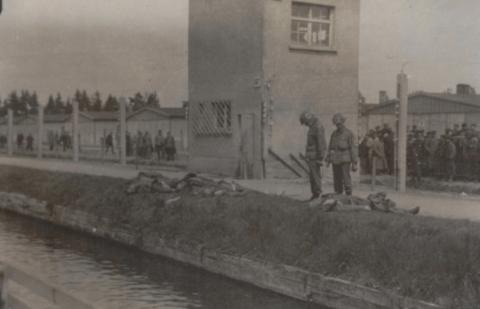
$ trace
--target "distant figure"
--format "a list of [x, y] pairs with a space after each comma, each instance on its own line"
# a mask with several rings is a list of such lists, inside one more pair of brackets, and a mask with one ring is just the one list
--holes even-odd
[[149, 132], [147, 130], [144, 135], [144, 139], [145, 155], [146, 158], [151, 159], [152, 154], [153, 150], [153, 145], [151, 136]]
[[119, 154], [121, 151], [121, 141], [120, 126], [118, 125], [116, 130], [115, 137], [115, 143]]
[[64, 152], [68, 149], [69, 145], [69, 137], [67, 132], [66, 131], [62, 131], [60, 138], [60, 143], [62, 144], [63, 148], [63, 152]]
[[394, 133], [387, 124], [384, 124], [384, 128], [382, 131], [382, 135], [381, 139], [382, 139], [384, 145], [385, 157], [387, 165], [388, 173], [391, 175], [393, 175], [395, 168], [395, 158], [394, 160], [395, 154], [395, 150]]
[[424, 147], [422, 139], [418, 137], [418, 133], [416, 137], [410, 136], [407, 142], [407, 164], [408, 170], [415, 187], [422, 181], [422, 165], [423, 151], [424, 153], [423, 147]]
[[176, 152], [175, 140], [170, 131], [168, 131], [165, 140], [164, 145], [167, 158], [166, 157], [167, 161], [174, 161]]
[[164, 149], [165, 139], [164, 139], [162, 130], [158, 130], [157, 134], [155, 137], [155, 150], [157, 154], [157, 159], [160, 160], [164, 157]]
[[55, 147], [55, 135], [53, 131], [48, 131], [47, 138], [50, 152], [51, 151], [53, 151]]
[[5, 148], [6, 145], [8, 141], [6, 135], [2, 134], [1, 136], [0, 134], [0, 146], [1, 148]]
[[109, 150], [110, 148], [113, 155], [114, 153], [115, 155], [115, 151], [113, 145], [113, 136], [111, 132], [106, 136], [105, 141], [105, 153], [108, 154]]
[[27, 143], [26, 150], [28, 151], [32, 151], [32, 152], [34, 151], [33, 146], [34, 139], [32, 135], [30, 134], [29, 134], [26, 139]]
[[53, 134], [54, 147], [53, 148], [54, 151], [58, 151], [59, 145], [59, 137], [58, 132], [54, 131]]
[[17, 134], [17, 147], [18, 149], [22, 149], [23, 147], [24, 135], [22, 133], [18, 133], [20, 134]]
[[439, 141], [437, 137], [436, 136], [436, 131], [431, 131], [427, 133], [427, 136], [424, 145], [426, 153], [426, 161], [427, 159], [426, 165], [427, 175], [430, 176], [434, 175], [436, 173], [434, 172], [436, 161], [435, 163], [435, 158], [439, 145]]
[[452, 132], [452, 136], [454, 136], [454, 137], [459, 135], [460, 131], [460, 125], [458, 124], [454, 124], [454, 126]]
[[456, 136], [454, 136], [452, 140], [455, 145], [456, 149], [455, 166], [455, 176], [459, 176], [463, 178], [466, 173], [467, 161], [467, 145], [466, 130], [464, 125], [462, 125], [462, 128]]
[[136, 156], [139, 157], [143, 157], [144, 155], [144, 140], [143, 133], [140, 131], [138, 131], [137, 134], [135, 142], [136, 142]]
[[[378, 132], [373, 134], [369, 149], [369, 160], [372, 166], [372, 173], [374, 167], [376, 174], [380, 174], [378, 173], [388, 171], [388, 166], [385, 153], [385, 146], [381, 139], [382, 132]], [[373, 163], [375, 159], [375, 165]]]
[[369, 149], [368, 145], [370, 142], [370, 138], [368, 134], [366, 134], [361, 140], [360, 144], [359, 145], [359, 153], [360, 169], [360, 174], [365, 175], [369, 174], [370, 170], [369, 157]]
[[479, 154], [479, 140], [476, 134], [475, 135], [471, 129], [468, 129], [466, 136], [466, 159], [465, 166], [466, 164], [465, 173], [465, 177], [470, 181], [476, 181], [478, 178], [477, 174], [479, 170], [478, 168]]
[[132, 138], [128, 130], [126, 133], [126, 154], [127, 156], [131, 156], [132, 154]]
[[449, 182], [451, 182], [455, 176], [456, 174], [456, 169], [455, 160], [457, 153], [456, 147], [451, 137], [449, 136], [444, 136], [445, 142], [444, 155], [444, 159], [446, 171], [446, 177]]
[[309, 174], [310, 186], [312, 195], [310, 200], [315, 200], [321, 196], [322, 190], [321, 166], [323, 165], [323, 161], [325, 157], [326, 147], [326, 143], [324, 129], [319, 120], [312, 114], [308, 112], [303, 112], [300, 116], [300, 124], [308, 127], [307, 139], [305, 155], [309, 170]]
[[478, 124], [475, 123], [471, 124], [470, 128], [471, 132], [474, 136], [478, 138], [479, 137], [478, 134], [479, 132], [477, 130], [477, 125]]
[[333, 124], [338, 128], [332, 133], [328, 149], [327, 160], [326, 158], [327, 164], [332, 164], [333, 168], [334, 184], [335, 192], [342, 195], [345, 190], [346, 195], [352, 195], [353, 191], [352, 178], [351, 180], [350, 168], [353, 172], [357, 172], [357, 160], [358, 156], [353, 133], [345, 127], [345, 117], [339, 113], [333, 116]]

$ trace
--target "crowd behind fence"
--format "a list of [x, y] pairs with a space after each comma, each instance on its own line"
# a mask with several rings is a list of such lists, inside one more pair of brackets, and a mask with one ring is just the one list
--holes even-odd
[[[452, 128], [448, 128], [443, 132], [421, 130], [414, 126], [408, 131], [407, 148], [407, 171], [415, 185], [426, 177], [450, 181], [480, 181], [480, 134], [475, 123], [470, 125], [464, 124], [455, 124]], [[396, 171], [396, 137], [394, 131], [385, 123], [382, 127], [376, 127], [375, 130], [370, 130], [361, 140], [359, 146], [359, 152], [361, 167], [361, 173], [365, 175], [373, 174], [378, 175], [394, 175]], [[371, 163], [375, 161], [375, 167]]]
[[[0, 152], [15, 155], [40, 156], [49, 157], [75, 159], [75, 151], [74, 126], [70, 124], [45, 127], [45, 123], [39, 119], [26, 125], [16, 125], [14, 119], [10, 119], [8, 126], [4, 126], [0, 132]], [[182, 143], [180, 156], [185, 156], [185, 150], [183, 138], [178, 141], [170, 131], [164, 131], [160, 129], [142, 130], [138, 129], [132, 133], [124, 128], [125, 154], [128, 162], [137, 164], [147, 160], [149, 164], [155, 164], [161, 161], [174, 161], [179, 160], [178, 143]], [[77, 128], [78, 154], [81, 159], [116, 160], [121, 160], [122, 146], [121, 120], [108, 129], [103, 129], [103, 132], [96, 132], [96, 136], [90, 136], [92, 132], [86, 132], [85, 127]]]

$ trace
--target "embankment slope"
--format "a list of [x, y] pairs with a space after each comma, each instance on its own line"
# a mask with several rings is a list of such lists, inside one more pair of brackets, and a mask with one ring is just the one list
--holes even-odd
[[394, 293], [457, 308], [474, 308], [480, 301], [480, 224], [469, 222], [368, 212], [344, 213], [326, 213], [287, 198], [251, 192], [241, 197], [224, 196], [212, 197], [195, 196], [186, 189], [180, 193], [181, 199], [172, 203], [165, 202], [178, 194], [139, 193], [130, 195], [125, 193], [128, 182], [121, 179], [44, 171], [14, 167], [0, 166], [0, 192], [10, 192], [21, 193], [41, 201], [46, 201], [49, 206], [60, 205], [73, 210], [81, 210], [98, 218], [98, 225], [122, 226], [137, 234], [139, 243], [147, 235], [169, 242], [202, 247], [218, 252], [261, 261], [290, 265], [314, 272], [351, 281], [369, 287], [387, 290]]

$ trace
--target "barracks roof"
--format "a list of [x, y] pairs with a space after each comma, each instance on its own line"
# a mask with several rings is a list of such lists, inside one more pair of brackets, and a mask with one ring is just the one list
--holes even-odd
[[[409, 96], [408, 113], [413, 114], [424, 114], [447, 113], [457, 113], [480, 112], [480, 95], [463, 95], [444, 93], [438, 93], [418, 92]], [[382, 104], [378, 104], [375, 106], [368, 109], [367, 114], [372, 115], [391, 114], [395, 113], [395, 106], [399, 101], [395, 99]]]

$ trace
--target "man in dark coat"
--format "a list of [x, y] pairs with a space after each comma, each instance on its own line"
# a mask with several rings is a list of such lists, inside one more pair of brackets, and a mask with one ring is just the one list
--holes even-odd
[[427, 136], [425, 140], [425, 146], [426, 156], [427, 164], [426, 162], [427, 172], [427, 176], [431, 176], [435, 175], [435, 158], [439, 145], [439, 141], [437, 137], [436, 138], [436, 133], [435, 131], [431, 131], [427, 133]]
[[326, 141], [323, 127], [317, 118], [312, 114], [308, 112], [303, 112], [300, 117], [300, 123], [308, 127], [307, 139], [305, 156], [309, 169], [309, 174], [311, 190], [312, 195], [310, 201], [319, 198], [322, 192], [321, 166], [322, 166], [325, 155], [326, 147]]
[[27, 145], [26, 150], [28, 151], [32, 151], [32, 152], [34, 151], [33, 147], [34, 139], [32, 135], [33, 134], [28, 134], [27, 139], [26, 137], [27, 143]]
[[478, 169], [478, 160], [479, 140], [477, 136], [473, 133], [471, 129], [467, 130], [466, 138], [467, 142], [466, 143], [466, 160], [465, 164], [466, 168], [466, 174], [467, 180], [472, 181], [476, 181], [478, 176], [477, 177]]
[[164, 141], [164, 145], [167, 158], [166, 157], [167, 161], [173, 161], [175, 160], [176, 150], [176, 143], [174, 138], [170, 131], [168, 131]]
[[332, 164], [333, 166], [334, 187], [337, 194], [343, 194], [344, 190], [347, 195], [352, 195], [353, 188], [350, 170], [356, 173], [357, 167], [357, 161], [358, 155], [354, 135], [350, 130], [345, 127], [345, 117], [341, 114], [335, 114], [333, 118], [333, 122], [337, 129], [332, 133], [328, 149], [327, 164]]
[[446, 171], [446, 177], [449, 182], [453, 180], [456, 175], [456, 164], [455, 160], [457, 156], [457, 151], [456, 146], [451, 137], [446, 135], [445, 137], [444, 135], [445, 142], [444, 155], [444, 159]]

